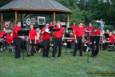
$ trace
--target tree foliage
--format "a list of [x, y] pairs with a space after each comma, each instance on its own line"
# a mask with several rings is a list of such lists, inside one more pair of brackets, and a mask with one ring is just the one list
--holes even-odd
[[0, 7], [11, 1], [12, 0], [0, 0]]
[[60, 2], [71, 9], [72, 10], [72, 14], [71, 17], [72, 21], [76, 21], [77, 22], [78, 20], [82, 20], [86, 23], [90, 22], [94, 20], [103, 19], [106, 23], [107, 24], [111, 25], [115, 25], [115, 21], [114, 23], [115, 19], [115, 0], [110, 0], [112, 1], [111, 5], [109, 2], [103, 2], [103, 0], [57, 0]]

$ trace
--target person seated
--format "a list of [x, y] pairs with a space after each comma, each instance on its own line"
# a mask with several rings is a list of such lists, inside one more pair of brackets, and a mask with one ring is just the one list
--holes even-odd
[[103, 51], [104, 50], [106, 50], [109, 44], [109, 42], [104, 35], [101, 40], [102, 44]]
[[110, 46], [111, 44], [112, 46], [115, 42], [115, 37], [112, 32], [110, 32], [109, 37]]
[[108, 39], [109, 37], [109, 33], [111, 32], [107, 29], [104, 33], [105, 38]]
[[0, 47], [5, 45], [4, 40], [5, 35], [6, 35], [5, 29], [4, 27], [2, 31], [0, 31]]
[[0, 31], [0, 39], [4, 37], [6, 35], [5, 28], [2, 29], [4, 30]]
[[111, 32], [110, 31], [109, 37], [109, 41], [108, 50], [110, 51], [114, 51], [115, 49], [115, 34]]
[[65, 33], [65, 38], [68, 38], [66, 39], [65, 40], [67, 44], [67, 48], [72, 48], [72, 45], [74, 41], [73, 37], [74, 39], [74, 34], [72, 28], [68, 28], [68, 32]]
[[41, 30], [38, 28], [36, 30], [35, 42], [35, 46], [40, 53], [41, 44], [40, 46], [41, 43], [40, 36], [40, 34]]
[[5, 37], [6, 47], [9, 51], [11, 49], [12, 51], [13, 45], [13, 40], [14, 42], [13, 37], [13, 32], [8, 33]]
[[35, 40], [35, 44], [39, 44], [40, 42], [40, 31], [41, 33], [40, 29], [36, 29], [36, 33]]

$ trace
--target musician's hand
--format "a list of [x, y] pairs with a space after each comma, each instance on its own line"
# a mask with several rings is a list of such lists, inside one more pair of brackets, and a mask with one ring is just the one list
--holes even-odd
[[85, 42], [85, 38], [82, 38], [82, 42]]
[[76, 40], [77, 40], [76, 36], [75, 39]]
[[35, 39], [35, 43], [36, 45], [36, 41]]
[[78, 42], [76, 38], [75, 43], [77, 43]]
[[30, 39], [30, 45], [32, 43]]
[[64, 39], [64, 35], [63, 34], [62, 41]]
[[51, 42], [53, 39], [53, 37], [51, 37], [50, 40]]
[[64, 37], [62, 37], [62, 40], [64, 40]]

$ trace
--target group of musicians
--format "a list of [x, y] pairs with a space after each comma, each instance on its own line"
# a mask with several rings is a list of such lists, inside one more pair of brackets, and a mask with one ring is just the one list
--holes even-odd
[[[60, 22], [57, 22], [55, 26], [53, 23], [47, 24], [43, 27], [41, 28], [34, 28], [34, 24], [33, 26], [31, 23], [29, 33], [28, 32], [28, 37], [29, 41], [28, 41], [31, 46], [30, 54], [27, 55], [30, 56], [34, 56], [35, 52], [35, 47], [36, 45], [39, 49], [41, 48], [43, 55], [43, 57], [48, 57], [49, 55], [50, 48], [51, 46], [53, 50], [52, 53], [52, 57], [61, 57], [62, 48], [63, 44], [63, 39], [65, 39], [65, 36], [67, 28], [64, 26], [62, 26]], [[70, 37], [66, 40], [73, 40], [68, 42], [71, 44], [73, 41], [74, 45], [73, 56], [76, 56], [77, 51], [79, 51], [79, 55], [82, 56], [83, 56], [83, 50], [84, 44], [87, 44], [91, 49], [91, 53], [92, 51], [91, 56], [93, 57], [97, 56], [99, 52], [100, 38], [100, 37], [103, 32], [100, 28], [96, 27], [94, 27], [90, 22], [89, 26], [85, 26], [83, 23], [79, 23], [78, 25], [74, 23], [70, 26], [69, 30], [71, 30], [70, 36], [71, 34], [72, 38]], [[21, 24], [20, 22], [16, 24], [15, 23], [14, 27], [11, 32], [6, 34], [5, 31], [5, 29], [2, 29], [4, 30], [0, 32], [0, 38], [2, 38], [5, 34], [5, 39], [8, 45], [12, 44], [13, 43], [15, 51], [15, 58], [20, 58], [21, 54], [22, 47], [22, 43], [25, 38], [20, 36], [18, 32], [21, 31], [22, 27], [21, 28]], [[110, 34], [110, 41], [112, 44], [114, 39], [115, 41], [115, 35]]]

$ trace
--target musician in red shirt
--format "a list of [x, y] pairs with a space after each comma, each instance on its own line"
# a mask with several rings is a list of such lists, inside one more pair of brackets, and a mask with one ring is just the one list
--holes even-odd
[[88, 30], [91, 32], [94, 28], [94, 26], [90, 23], [89, 22]]
[[56, 26], [51, 22], [50, 21], [49, 28], [50, 32], [53, 33], [53, 28]]
[[36, 30], [35, 30], [33, 25], [30, 25], [29, 38], [29, 39], [31, 46], [31, 56], [33, 56], [35, 51], [34, 47], [35, 43], [35, 38], [37, 34]]
[[0, 39], [4, 37], [6, 33], [5, 31], [5, 27], [0, 33]]
[[46, 28], [42, 34], [41, 39], [42, 37], [43, 50], [43, 57], [48, 57], [49, 53], [50, 43], [50, 39], [51, 37], [50, 32], [48, 28]]
[[94, 57], [98, 55], [99, 51], [100, 38], [101, 33], [101, 29], [96, 27], [95, 27], [92, 33], [92, 37], [91, 41], [92, 43], [92, 52], [91, 56]]
[[109, 35], [109, 40], [110, 44], [114, 44], [115, 42], [115, 36], [111, 31]]
[[73, 31], [73, 33], [75, 33], [77, 28], [79, 27], [74, 23], [71, 25], [71, 27]]
[[53, 39], [54, 37], [54, 43], [53, 50], [52, 57], [55, 57], [58, 51], [58, 57], [62, 56], [61, 55], [62, 47], [62, 40], [64, 29], [59, 22], [58, 22], [54, 30]]
[[6, 43], [9, 45], [11, 45], [13, 42], [13, 33], [12, 32], [8, 34], [7, 34], [5, 38], [6, 39]]
[[89, 35], [87, 36], [91, 36], [92, 30], [93, 32], [94, 27], [90, 22], [88, 27], [86, 27], [85, 32]]
[[18, 36], [18, 33], [21, 29], [21, 22], [18, 22], [18, 23], [14, 25], [13, 32], [13, 36], [15, 40]]
[[74, 49], [73, 56], [76, 56], [77, 49], [79, 49], [79, 53], [81, 57], [82, 55], [82, 47], [83, 43], [82, 40], [84, 36], [84, 31], [85, 29], [82, 23], [80, 23], [78, 28], [76, 28], [75, 37], [75, 38], [77, 42], [76, 44], [75, 42], [75, 48]]
[[54, 27], [55, 25], [51, 22], [50, 21], [49, 27]]
[[15, 48], [14, 46], [15, 50], [15, 58], [20, 58], [21, 56], [21, 40], [18, 36], [18, 33], [21, 29], [21, 22], [18, 22], [18, 23], [14, 25], [13, 32], [13, 36], [14, 42]]
[[37, 45], [39, 45], [41, 41], [40, 39], [40, 35], [41, 31], [38, 27], [36, 30], [35, 43]]
[[3, 43], [4, 39], [5, 34], [6, 36], [5, 28], [1, 31], [0, 32], [0, 46], [3, 45], [4, 41]]

